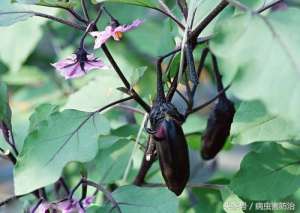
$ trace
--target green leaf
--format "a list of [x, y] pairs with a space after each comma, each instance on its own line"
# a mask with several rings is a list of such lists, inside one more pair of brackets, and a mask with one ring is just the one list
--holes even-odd
[[17, 11], [21, 11], [26, 9], [26, 7], [22, 5], [18, 4], [14, 4], [10, 3], [10, 0], [2, 0], [0, 3], [0, 27], [3, 26], [8, 26], [13, 24], [17, 22], [26, 20], [28, 18], [33, 16], [33, 14], [29, 13], [9, 13], [7, 12]]
[[116, 141], [111, 147], [103, 149], [101, 145], [102, 142], [100, 138], [99, 143], [100, 150], [97, 155], [93, 161], [87, 163], [88, 174], [90, 179], [105, 184], [113, 183], [118, 180], [121, 180], [123, 176], [132, 151], [133, 145], [130, 141], [123, 139]]
[[33, 50], [39, 41], [42, 36], [42, 31], [40, 28], [42, 22], [34, 20], [30, 20], [32, 21], [27, 21], [22, 23], [18, 23], [8, 28], [1, 28], [1, 37], [2, 43], [0, 47], [0, 60], [7, 65], [10, 69], [10, 71], [15, 72], [19, 70], [29, 55]]
[[124, 93], [117, 90], [118, 87], [122, 87], [123, 85], [120, 80], [112, 70], [109, 74], [105, 71], [101, 71], [104, 72], [98, 77], [91, 81], [87, 85], [83, 87], [78, 91], [71, 95], [65, 106], [66, 109], [75, 109], [83, 111], [94, 111], [104, 106], [125, 96]]
[[285, 146], [274, 143], [263, 143], [259, 149], [257, 148], [246, 155], [241, 164], [239, 170], [230, 183], [230, 188], [239, 196], [251, 200], [279, 200], [295, 192], [300, 186], [300, 182], [299, 178], [300, 172], [299, 168], [300, 162], [299, 163], [300, 155], [300, 147], [289, 144], [285, 144]]
[[146, 72], [147, 68], [148, 67], [145, 66], [137, 68], [131, 73], [133, 74], [130, 76], [130, 80], [129, 80], [132, 86], [135, 86], [137, 84], [144, 74]]
[[42, 122], [37, 126], [36, 130], [30, 133], [25, 140], [23, 148], [18, 158], [14, 171], [15, 191], [17, 195], [25, 194], [39, 188], [55, 182], [60, 177], [62, 170], [67, 163], [71, 161], [87, 162], [93, 159], [96, 155], [98, 151], [98, 146], [97, 141], [99, 134], [107, 134], [110, 128], [107, 120], [99, 114], [90, 117], [91, 114], [74, 110], [67, 110], [51, 114], [48, 119]]
[[20, 199], [13, 199], [13, 200], [7, 203], [0, 207], [0, 212], [4, 213], [8, 213], [23, 212], [25, 208], [26, 210], [26, 205], [24, 201]]
[[29, 132], [31, 132], [37, 128], [40, 123], [41, 122], [47, 120], [51, 114], [57, 112], [58, 110], [58, 106], [49, 104], [42, 104], [36, 108], [34, 113], [32, 114], [30, 118], [29, 117], [30, 123]]
[[252, 1], [246, 0], [239, 0], [240, 3], [250, 8], [251, 9], [258, 9], [269, 3], [273, 1], [274, 0], [250, 0]]
[[115, 208], [114, 210], [112, 210], [107, 206], [101, 206], [94, 204], [93, 204], [86, 209], [86, 213], [107, 213], [109, 212], [114, 213], [116, 212]]
[[241, 103], [235, 115], [234, 120], [232, 124], [231, 131], [231, 135], [233, 135], [233, 139], [232, 142], [238, 144], [246, 144], [254, 142], [265, 141], [295, 141], [300, 139], [300, 135], [299, 131], [295, 127], [285, 120], [277, 116], [269, 114], [262, 103], [258, 101], [253, 101], [251, 102], [245, 102]]
[[[196, 1], [197, 7], [195, 14], [192, 28], [195, 29], [207, 16], [220, 2], [219, 0], [205, 0], [199, 1], [200, 0]], [[224, 20], [228, 17], [232, 16], [233, 12], [233, 10], [231, 7], [227, 7], [214, 19], [210, 22], [206, 28], [201, 32], [201, 36], [208, 36], [212, 35], [214, 27], [215, 27], [217, 23]], [[191, 10], [190, 13], [193, 13]]]
[[247, 206], [247, 204], [236, 195], [235, 195], [227, 186], [222, 189], [221, 190], [221, 194], [223, 201], [223, 209], [224, 209], [226, 213], [241, 213], [245, 212], [242, 210], [246, 210]]
[[[40, 12], [45, 12], [50, 15], [54, 15], [58, 10], [55, 8], [51, 9], [38, 6], [30, 5], [13, 4], [9, 3], [9, 0], [5, 0], [0, 2], [0, 26], [7, 26], [13, 24], [13, 26], [6, 27], [4, 28], [0, 28], [1, 32], [0, 60], [13, 72], [17, 72], [33, 50], [38, 43], [42, 36], [42, 32], [41, 25], [45, 23], [48, 19], [36, 19], [26, 20], [27, 18], [32, 16], [34, 14], [28, 13], [11, 13], [7, 14], [7, 12], [18, 11], [18, 12], [26, 10], [24, 11], [34, 10]], [[23, 21], [22, 23], [18, 21]]]
[[135, 5], [144, 7], [153, 8], [159, 8], [159, 4], [157, 2], [159, 1], [153, 0], [92, 0], [94, 3], [109, 2], [122, 3]]
[[190, 134], [199, 133], [204, 131], [206, 127], [206, 120], [202, 117], [199, 116], [195, 114], [193, 114], [188, 117], [186, 121], [182, 126], [185, 134]]
[[0, 121], [4, 122], [7, 127], [10, 128], [11, 128], [11, 110], [9, 105], [8, 92], [7, 86], [4, 83], [0, 82]]
[[299, 29], [300, 9], [292, 8], [288, 10], [272, 13], [267, 17], [253, 14], [239, 15], [229, 19], [218, 28], [216, 37], [213, 38], [210, 47], [220, 60], [221, 70], [224, 75], [224, 81], [234, 81], [230, 90], [234, 95], [243, 100], [253, 100], [257, 99], [263, 102], [271, 114], [277, 115], [286, 120], [291, 121], [300, 128], [299, 118], [300, 116], [299, 106], [300, 102], [300, 89], [299, 85], [300, 75], [300, 64], [298, 59], [300, 56], [299, 50], [300, 46], [300, 33]]
[[12, 72], [7, 73], [2, 76], [2, 80], [9, 85], [19, 86], [28, 85], [38, 85], [45, 82], [47, 78], [45, 74], [35, 66], [23, 66], [18, 73]]
[[152, 213], [156, 212], [171, 213], [177, 212], [178, 206], [178, 201], [176, 195], [171, 192], [166, 188], [151, 188], [143, 187], [143, 188], [131, 185], [127, 185], [129, 186], [124, 186], [120, 187], [111, 194], [116, 199], [118, 203], [122, 203], [120, 206], [122, 213]]
[[29, 4], [33, 4], [42, 6], [51, 7], [59, 7], [68, 8], [72, 8], [76, 5], [76, 1], [74, 0], [41, 0], [16, 0], [16, 2], [21, 3]]
[[192, 191], [196, 198], [198, 202], [197, 205], [196, 205], [187, 212], [190, 213], [196, 213], [200, 212], [211, 213], [220, 213], [225, 211], [223, 211], [222, 202], [222, 198], [219, 190], [212, 189], [198, 188], [194, 188]]

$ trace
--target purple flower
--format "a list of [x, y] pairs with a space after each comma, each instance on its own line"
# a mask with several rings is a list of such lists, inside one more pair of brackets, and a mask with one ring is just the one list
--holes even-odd
[[63, 202], [58, 203], [56, 208], [58, 208], [56, 209], [62, 212], [60, 213], [85, 213], [85, 209], [90, 206], [93, 202], [94, 201], [94, 197], [90, 196], [88, 197], [87, 197], [81, 202], [81, 206], [79, 201], [75, 199], [62, 201]]
[[114, 40], [118, 41], [123, 37], [123, 33], [136, 28], [143, 23], [143, 21], [139, 19], [136, 20], [131, 23], [133, 24], [127, 25], [120, 25], [119, 23], [115, 22], [111, 25], [106, 27], [105, 30], [100, 32], [96, 31], [90, 33], [90, 35], [91, 35], [96, 38], [95, 42], [94, 49], [96, 49], [100, 48], [102, 44], [103, 44], [111, 37], [113, 37]]
[[51, 204], [50, 204], [46, 202], [42, 202], [35, 210], [34, 208], [36, 207], [32, 207], [30, 211], [32, 213], [47, 213], [47, 209], [48, 211], [51, 207]]
[[94, 69], [104, 69], [108, 67], [98, 58], [96, 58], [93, 54], [89, 54], [82, 48], [80, 48], [77, 52], [70, 57], [67, 58], [59, 61], [51, 65], [56, 68], [57, 72], [61, 75], [65, 77], [65, 79], [77, 78], [83, 76], [88, 72]]

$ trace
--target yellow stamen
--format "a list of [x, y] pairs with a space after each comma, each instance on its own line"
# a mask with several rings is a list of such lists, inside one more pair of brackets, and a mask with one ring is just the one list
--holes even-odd
[[115, 38], [118, 42], [123, 36], [123, 33], [119, 31], [118, 31], [116, 32], [115, 33]]

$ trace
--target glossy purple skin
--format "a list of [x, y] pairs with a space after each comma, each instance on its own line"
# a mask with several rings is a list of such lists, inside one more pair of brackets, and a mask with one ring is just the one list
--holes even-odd
[[225, 97], [222, 97], [217, 104], [214, 109], [211, 113], [208, 119], [207, 126], [206, 130], [203, 136], [203, 146], [201, 151], [201, 155], [204, 160], [209, 160], [214, 158], [221, 150], [225, 144], [227, 139], [230, 134], [231, 123], [232, 123], [235, 112], [234, 104], [229, 100]]
[[172, 191], [177, 195], [181, 194], [185, 187], [189, 178], [189, 161], [188, 148], [183, 131], [181, 127], [176, 120], [172, 119], [164, 119], [158, 125], [156, 134], [154, 136], [156, 140], [156, 148], [158, 153], [159, 161], [160, 166], [162, 174], [168, 188]]

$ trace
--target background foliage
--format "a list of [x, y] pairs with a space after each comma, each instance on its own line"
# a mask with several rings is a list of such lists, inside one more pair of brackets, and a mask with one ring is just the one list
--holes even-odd
[[[0, 53], [0, 120], [12, 125], [20, 154], [13, 169], [13, 193], [0, 193], [0, 200], [4, 201], [14, 196], [24, 195], [44, 186], [50, 195], [53, 190], [52, 185], [63, 175], [71, 188], [79, 181], [80, 172], [85, 171], [90, 179], [103, 184], [110, 190], [117, 201], [125, 204], [121, 206], [122, 212], [171, 212], [243, 212], [242, 208], [233, 210], [224, 208], [225, 202], [237, 202], [244, 201], [248, 204], [261, 201], [278, 202], [288, 201], [300, 204], [299, 178], [300, 98], [300, 54], [300, 30], [299, 26], [300, 14], [299, 3], [295, 1], [286, 1], [288, 8], [276, 11], [268, 10], [262, 13], [254, 12], [273, 1], [263, 0], [239, 0], [228, 7], [202, 32], [201, 36], [213, 35], [208, 44], [211, 51], [217, 56], [225, 85], [232, 84], [227, 93], [234, 100], [237, 111], [231, 129], [231, 134], [221, 155], [211, 162], [204, 162], [200, 158], [201, 136], [206, 125], [206, 119], [211, 106], [190, 116], [183, 126], [190, 149], [191, 174], [190, 184], [179, 198], [163, 187], [137, 187], [131, 184], [138, 171], [143, 155], [143, 145], [148, 137], [144, 131], [138, 138], [138, 131], [143, 128], [144, 116], [137, 104], [131, 101], [129, 105], [139, 112], [133, 113], [121, 107], [117, 107], [96, 115], [85, 123], [79, 131], [73, 131], [95, 110], [126, 96], [116, 88], [123, 85], [113, 70], [95, 71], [79, 79], [66, 81], [55, 73], [50, 64], [70, 54], [78, 47], [80, 32], [66, 26], [37, 17], [32, 14], [1, 14], [10, 11], [34, 10], [72, 20], [65, 11], [53, 7], [58, 6], [80, 10], [79, 1], [20, 0], [13, 4], [8, 0], [2, 0], [0, 4], [0, 30], [1, 34]], [[121, 42], [110, 41], [107, 45], [132, 85], [147, 102], [151, 103], [155, 95], [155, 61], [157, 57], [174, 49], [184, 34], [172, 21], [157, 11], [161, 7], [158, 0], [92, 0], [88, 5], [93, 17], [97, 14], [93, 9], [95, 3], [104, 3], [111, 13], [123, 23], [129, 23], [138, 17], [146, 21], [139, 28], [125, 35]], [[214, 82], [211, 76], [211, 65], [208, 59], [196, 93], [195, 105], [199, 105], [215, 95]], [[193, 27], [195, 28], [220, 1], [216, 0], [206, 0], [196, 1], [190, 0], [188, 5], [197, 7]], [[1, 206], [1, 212], [20, 212], [36, 202], [32, 195]], [[97, 203], [88, 208], [88, 212], [108, 212], [110, 207], [101, 196], [97, 196]], [[163, 183], [157, 162], [147, 175], [147, 183]], [[243, 159], [238, 167], [231, 169], [224, 168], [222, 162], [227, 160], [240, 162], [237, 158], [226, 158], [227, 154], [242, 153]], [[183, 19], [175, 0], [164, 1], [175, 15]], [[181, 60], [177, 55], [171, 62], [170, 72], [172, 77]], [[181, 112], [186, 106], [179, 96], [175, 96], [174, 102]], [[203, 46], [199, 46], [193, 54], [197, 65]], [[98, 26], [101, 30], [110, 22], [104, 15]], [[1, 136], [0, 147], [5, 150], [9, 148]], [[92, 51], [93, 39], [88, 37], [88, 48]], [[97, 55], [105, 60], [102, 51], [97, 51]], [[6, 185], [7, 177], [0, 180]]]

